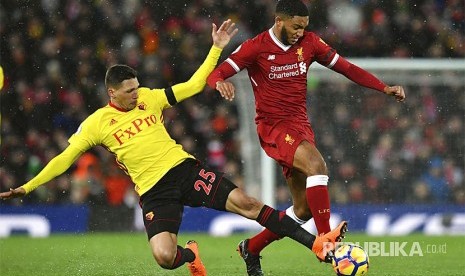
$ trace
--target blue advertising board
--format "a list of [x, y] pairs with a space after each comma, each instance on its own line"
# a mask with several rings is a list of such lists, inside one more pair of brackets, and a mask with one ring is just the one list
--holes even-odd
[[[331, 225], [335, 226], [342, 220], [347, 220], [349, 228], [351, 232], [364, 232], [370, 235], [404, 235], [416, 232], [421, 232], [428, 235], [465, 235], [465, 206], [451, 205], [375, 205], [362, 204], [358, 205], [332, 205]], [[245, 219], [237, 215], [201, 208], [186, 208], [181, 229], [181, 231], [192, 232], [208, 232], [213, 235], [221, 236], [240, 231], [256, 231], [262, 229], [260, 225], [254, 221]], [[316, 230], [312, 219], [304, 227], [314, 234]]]
[[[416, 232], [432, 235], [465, 235], [465, 206], [451, 205], [374, 205], [363, 204], [359, 205], [332, 205], [331, 222], [332, 227], [336, 226], [341, 220], [348, 220], [350, 232], [364, 232], [370, 235], [405, 235]], [[44, 237], [54, 233], [62, 232], [79, 233], [89, 231], [89, 207], [85, 205], [67, 205], [61, 206], [43, 205], [35, 206], [0, 206], [0, 237], [6, 237], [14, 233], [26, 233], [34, 237]], [[259, 231], [263, 228], [255, 221], [246, 219], [238, 215], [204, 208], [195, 208], [185, 207], [183, 219], [180, 232], [202, 232], [217, 236], [225, 236], [239, 232]], [[137, 209], [134, 227], [143, 230], [141, 211]], [[312, 233], [316, 233], [313, 219], [303, 226]]]
[[36, 237], [44, 237], [53, 232], [67, 232], [78, 233], [87, 231], [89, 216], [89, 208], [85, 205], [36, 205], [32, 206], [0, 206], [0, 237], [4, 237], [16, 232], [24, 232]]

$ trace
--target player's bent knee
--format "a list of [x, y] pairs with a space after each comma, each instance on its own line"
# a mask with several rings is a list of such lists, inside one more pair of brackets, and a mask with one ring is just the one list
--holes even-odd
[[153, 255], [155, 260], [159, 266], [165, 269], [172, 269], [173, 264], [175, 257], [175, 253], [174, 253], [170, 250], [158, 250], [155, 252], [154, 250]]
[[323, 159], [311, 159], [308, 165], [307, 172], [308, 175], [326, 175], [328, 171], [326, 164]]

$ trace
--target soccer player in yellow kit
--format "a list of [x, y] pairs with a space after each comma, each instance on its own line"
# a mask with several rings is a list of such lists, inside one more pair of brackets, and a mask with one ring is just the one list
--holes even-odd
[[232, 21], [226, 20], [218, 29], [214, 23], [212, 32], [213, 46], [202, 65], [187, 82], [177, 84], [165, 89], [151, 89], [139, 86], [136, 71], [127, 65], [114, 65], [107, 70], [105, 83], [110, 102], [90, 115], [70, 138], [68, 147], [48, 163], [38, 175], [22, 186], [0, 194], [1, 199], [23, 196], [67, 170], [79, 156], [92, 147], [100, 145], [114, 154], [119, 165], [131, 178], [140, 197], [144, 222], [152, 253], [157, 263], [165, 269], [175, 269], [186, 263], [191, 275], [206, 275], [206, 270], [200, 259], [196, 241], [189, 241], [185, 249], [177, 244], [177, 235], [181, 223], [184, 206], [205, 207], [235, 213], [254, 220], [275, 233], [292, 238], [310, 249], [322, 260], [330, 257], [325, 243], [333, 244], [342, 238], [346, 228], [339, 228], [323, 236], [316, 237], [308, 233], [289, 217], [247, 195], [220, 173], [210, 169], [198, 161], [171, 138], [164, 127], [162, 111], [189, 97], [202, 91], [206, 83], [206, 79], [216, 65], [222, 50], [237, 32]]

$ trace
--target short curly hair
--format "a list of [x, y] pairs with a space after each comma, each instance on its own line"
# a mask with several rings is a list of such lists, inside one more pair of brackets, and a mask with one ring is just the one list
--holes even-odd
[[308, 7], [300, 0], [280, 0], [277, 2], [276, 9], [276, 14], [281, 14], [286, 15], [291, 17], [296, 16], [309, 16], [309, 14]]

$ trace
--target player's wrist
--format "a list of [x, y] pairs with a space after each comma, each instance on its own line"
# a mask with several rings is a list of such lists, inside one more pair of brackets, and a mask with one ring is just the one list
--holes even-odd
[[215, 86], [218, 90], [219, 85], [221, 85], [223, 81], [224, 80], [219, 80], [215, 82]]
[[224, 47], [221, 47], [221, 46], [214, 43], [212, 46], [212, 50], [221, 52], [222, 51]]

